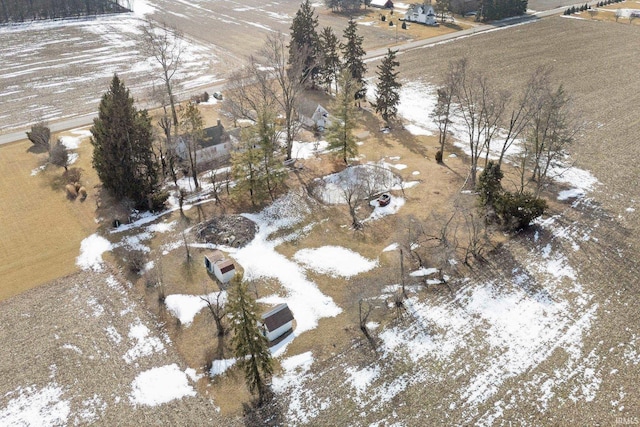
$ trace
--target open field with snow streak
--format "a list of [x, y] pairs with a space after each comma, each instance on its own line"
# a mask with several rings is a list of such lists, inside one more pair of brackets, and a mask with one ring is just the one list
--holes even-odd
[[63, 278], [41, 288], [29, 291], [0, 305], [0, 318], [4, 326], [0, 332], [3, 345], [0, 349], [0, 372], [2, 376], [2, 391], [0, 395], [0, 424], [5, 426], [24, 425], [124, 425], [134, 422], [149, 425], [240, 425], [231, 418], [221, 419], [210, 399], [196, 393], [195, 385], [199, 377], [180, 360], [170, 339], [146, 309], [128, 295], [128, 286], [115, 270], [106, 269], [101, 272], [87, 271]]
[[[0, 133], [22, 128], [39, 120], [53, 121], [84, 114], [96, 113], [102, 94], [106, 91], [114, 72], [119, 74], [138, 102], [145, 108], [151, 101], [151, 91], [154, 85], [161, 86], [157, 65], [154, 60], [141, 52], [141, 27], [146, 19], [168, 23], [184, 33], [182, 64], [176, 76], [177, 98], [184, 100], [199, 87], [215, 85], [244, 63], [248, 56], [256, 53], [263, 45], [266, 37], [277, 32], [288, 34], [292, 19], [301, 3], [296, 0], [288, 0], [279, 2], [195, 0], [191, 1], [139, 0], [133, 3], [133, 13], [104, 16], [92, 19], [46, 22], [0, 27], [2, 69], [0, 73]], [[395, 32], [362, 24], [359, 28], [366, 49], [380, 47], [396, 41]], [[332, 26], [337, 35], [341, 35], [347, 22], [346, 16], [333, 14], [319, 3], [315, 5], [321, 26]], [[401, 33], [398, 41], [409, 38]], [[372, 22], [372, 17], [357, 17]]]
[[[150, 96], [153, 85], [159, 85], [157, 64], [153, 58], [142, 54], [140, 44], [142, 19], [132, 14], [121, 14], [88, 20], [53, 22], [38, 22], [30, 24], [0, 27], [2, 68], [0, 81], [0, 132], [22, 127], [40, 120], [52, 121], [67, 117], [96, 112], [102, 95], [108, 88], [114, 72], [121, 77], [136, 99], [142, 101], [143, 107]], [[216, 68], [219, 58], [213, 49], [196, 43], [185, 43], [182, 68], [176, 75], [178, 80], [188, 80], [190, 85], [214, 84], [218, 76]]]

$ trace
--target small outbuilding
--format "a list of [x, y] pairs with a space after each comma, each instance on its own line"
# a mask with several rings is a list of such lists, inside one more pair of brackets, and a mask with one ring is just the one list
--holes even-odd
[[226, 259], [221, 251], [215, 250], [204, 255], [204, 261], [207, 271], [215, 276], [221, 283], [226, 284], [234, 277], [236, 270], [235, 265], [231, 259]]
[[393, 9], [394, 5], [392, 0], [371, 0], [369, 6], [374, 7], [385, 9]]
[[263, 334], [269, 342], [275, 341], [280, 337], [291, 330], [292, 330], [294, 317], [291, 311], [286, 303], [282, 303], [261, 316], [262, 321], [260, 326], [262, 327]]

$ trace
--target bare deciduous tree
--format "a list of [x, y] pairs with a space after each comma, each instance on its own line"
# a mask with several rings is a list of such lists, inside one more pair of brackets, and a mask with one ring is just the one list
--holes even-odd
[[482, 154], [488, 152], [492, 140], [498, 129], [498, 124], [506, 105], [506, 93], [493, 90], [485, 76], [470, 70], [467, 59], [465, 58], [453, 62], [450, 66], [450, 72], [456, 83], [456, 89], [454, 97], [458, 112], [462, 118], [466, 129], [471, 165], [469, 179], [470, 186], [475, 187], [477, 174], [478, 162]]
[[521, 96], [518, 100], [515, 106], [511, 111], [508, 123], [504, 123], [502, 127], [506, 129], [506, 134], [502, 143], [498, 164], [500, 166], [507, 152], [515, 141], [520, 137], [530, 124], [533, 117], [539, 108], [540, 104], [539, 100], [541, 96], [548, 87], [550, 75], [552, 70], [549, 66], [540, 66], [533, 73], [525, 86]]
[[287, 55], [287, 47], [284, 34], [278, 33], [274, 35], [268, 35], [265, 44], [260, 53], [266, 59], [266, 70], [269, 78], [276, 82], [275, 86], [267, 84], [266, 89], [270, 90], [273, 97], [278, 103], [281, 112], [284, 118], [284, 130], [286, 146], [286, 160], [291, 159], [293, 143], [295, 137], [300, 127], [300, 122], [295, 118], [300, 96], [304, 90], [306, 84], [312, 73], [303, 73], [304, 68], [310, 66], [304, 63], [305, 55], [299, 55], [294, 59], [298, 61], [290, 64]]
[[174, 95], [175, 75], [181, 64], [181, 57], [184, 51], [182, 43], [183, 36], [181, 32], [165, 23], [158, 25], [151, 21], [147, 21], [142, 29], [143, 45], [143, 52], [154, 58], [161, 68], [161, 79], [165, 87], [171, 111], [174, 126], [178, 125], [178, 118], [175, 105], [176, 100]]
[[374, 307], [372, 304], [366, 301], [361, 298], [358, 302], [359, 324], [360, 329], [371, 346], [373, 351], [377, 354], [377, 346], [375, 338], [371, 334], [368, 329], [367, 325], [369, 316], [371, 313]]
[[532, 128], [526, 141], [528, 147], [527, 151], [530, 155], [532, 174], [531, 179], [537, 183], [537, 192], [539, 192], [546, 182], [552, 164], [558, 159], [565, 149], [574, 139], [579, 127], [570, 111], [570, 99], [561, 84], [555, 91], [548, 90], [540, 100], [540, 107], [536, 112], [532, 121]]
[[368, 196], [367, 185], [367, 172], [362, 168], [358, 167], [356, 168], [351, 168], [347, 171], [343, 172], [341, 186], [343, 196], [347, 204], [352, 221], [352, 228], [357, 231], [362, 231], [364, 227], [362, 220], [358, 215], [358, 211]]
[[216, 325], [217, 335], [219, 337], [226, 335], [227, 330], [224, 324], [224, 320], [227, 313], [225, 306], [225, 293], [221, 292], [210, 292], [210, 287], [205, 283], [202, 284], [203, 294], [200, 298], [207, 306], [213, 318]]
[[49, 152], [49, 163], [59, 167], [63, 167], [67, 172], [70, 160], [68, 151], [66, 147], [59, 138], [56, 143]]

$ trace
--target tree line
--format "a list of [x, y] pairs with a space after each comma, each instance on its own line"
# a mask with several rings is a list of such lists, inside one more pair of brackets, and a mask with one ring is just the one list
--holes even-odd
[[481, 18], [485, 21], [498, 20], [510, 17], [522, 15], [526, 13], [528, 2], [527, 0], [483, 0], [481, 4]]
[[0, 0], [0, 23], [23, 22], [39, 20], [67, 18], [72, 17], [93, 16], [102, 14], [127, 12], [130, 11], [125, 5], [122, 0]]

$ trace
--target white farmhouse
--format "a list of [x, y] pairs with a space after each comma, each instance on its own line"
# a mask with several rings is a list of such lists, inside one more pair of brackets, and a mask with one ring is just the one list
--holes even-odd
[[326, 127], [330, 124], [329, 116], [329, 112], [325, 108], [318, 103], [314, 110], [311, 109], [310, 104], [302, 104], [298, 112], [299, 116], [299, 120], [302, 125], [310, 129], [317, 128], [320, 132], [324, 131]]
[[411, 22], [421, 23], [427, 25], [433, 26], [437, 26], [436, 17], [433, 7], [431, 5], [421, 4], [412, 4], [408, 9], [405, 15], [405, 20]]

